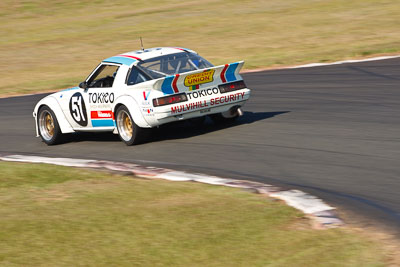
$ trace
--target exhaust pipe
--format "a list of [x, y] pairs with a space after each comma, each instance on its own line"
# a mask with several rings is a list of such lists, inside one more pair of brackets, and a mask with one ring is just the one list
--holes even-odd
[[237, 113], [239, 117], [242, 116], [243, 116], [243, 112], [241, 108], [240, 107], [237, 109]]
[[222, 117], [226, 119], [232, 118], [239, 117], [243, 115], [244, 115], [244, 113], [241, 108], [242, 107], [238, 105], [236, 106], [231, 107], [228, 111], [221, 113]]
[[243, 110], [242, 112], [241, 106], [235, 106], [230, 109], [230, 114], [232, 117], [239, 116], [239, 117], [243, 115]]

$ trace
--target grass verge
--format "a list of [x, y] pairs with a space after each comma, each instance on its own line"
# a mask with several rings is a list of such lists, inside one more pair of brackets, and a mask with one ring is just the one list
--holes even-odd
[[182, 1], [178, 0], [159, 1], [151, 0], [130, 1], [126, 0], [110, 1], [101, 0], [95, 1], [46, 1], [42, 0], [26, 1], [2, 0], [0, 4], [0, 73], [3, 73], [0, 88], [0, 95], [45, 91], [74, 86], [81, 82], [102, 59], [124, 52], [139, 49], [139, 36], [143, 36], [145, 47], [164, 46], [181, 46], [194, 49], [215, 64], [222, 64], [239, 60], [245, 60], [247, 69], [315, 62], [323, 62], [349, 58], [396, 53], [400, 52], [400, 36], [398, 32], [398, 19], [400, 15], [400, 6], [397, 0], [332, 0], [328, 1], [312, 0], [307, 1], [299, 0], [247, 0], [243, 1], [229, 0]]
[[346, 229], [312, 230], [303, 215], [299, 212], [278, 202], [236, 189], [194, 183], [139, 179], [96, 171], [40, 164], [0, 163], [0, 266], [24, 265], [40, 266], [257, 266], [382, 266], [384, 258], [380, 245]]

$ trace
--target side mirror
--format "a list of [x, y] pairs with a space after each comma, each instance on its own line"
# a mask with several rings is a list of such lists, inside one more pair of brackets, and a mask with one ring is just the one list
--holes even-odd
[[87, 89], [88, 87], [88, 85], [86, 81], [82, 82], [79, 84], [79, 87], [83, 89]]

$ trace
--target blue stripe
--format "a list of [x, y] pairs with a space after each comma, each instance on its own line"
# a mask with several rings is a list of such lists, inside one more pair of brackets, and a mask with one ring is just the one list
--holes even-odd
[[190, 52], [190, 49], [189, 49], [182, 47], [175, 47], [178, 48], [182, 49], [186, 52]]
[[227, 81], [229, 82], [237, 80], [236, 76], [235, 75], [235, 71], [236, 69], [239, 64], [240, 63], [233, 63], [231, 64], [230, 64], [226, 72], [225, 76]]
[[102, 61], [104, 62], [108, 62], [122, 64], [130, 66], [130, 65], [136, 61], [135, 59], [126, 57], [114, 56], [109, 58], [108, 58]]
[[110, 127], [115, 126], [114, 121], [111, 119], [98, 119], [94, 120], [91, 120], [93, 128], [94, 127]]
[[79, 89], [79, 87], [71, 87], [73, 88], [68, 88], [61, 91], [62, 92], [73, 90]]
[[176, 75], [171, 75], [173, 76], [167, 76], [164, 80], [161, 86], [161, 89], [164, 94], [173, 94], [174, 92], [172, 86], [172, 82], [175, 76]]

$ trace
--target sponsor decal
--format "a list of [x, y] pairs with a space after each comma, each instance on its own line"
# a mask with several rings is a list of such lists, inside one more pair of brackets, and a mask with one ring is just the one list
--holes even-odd
[[154, 112], [155, 111], [151, 108], [144, 108], [142, 109], [143, 113], [150, 114]]
[[194, 103], [184, 104], [177, 106], [175, 106], [171, 107], [171, 114], [179, 113], [189, 111], [195, 109], [208, 107], [209, 106], [206, 100], [202, 101], [199, 101]]
[[175, 93], [178, 93], [179, 91], [178, 87], [177, 86], [177, 82], [179, 78], [180, 74], [176, 74], [172, 82], [172, 87]]
[[106, 92], [107, 93], [89, 93], [89, 103], [107, 103], [113, 103], [115, 98], [114, 93], [110, 93]]
[[106, 110], [104, 111], [91, 111], [91, 119], [114, 119], [114, 115], [112, 111], [110, 110]]
[[244, 98], [245, 93], [243, 92], [239, 92], [237, 93], [225, 96], [223, 96], [211, 99], [210, 101], [210, 105], [213, 106], [213, 105], [217, 105], [225, 103], [234, 102]]
[[227, 69], [229, 66], [229, 64], [225, 64], [224, 68], [223, 69], [220, 74], [221, 81], [224, 83], [225, 83], [227, 82], [225, 78], [225, 74]]
[[175, 74], [177, 75], [173, 75], [165, 77], [163, 82], [161, 86], [161, 89], [164, 94], [169, 94], [178, 93], [179, 91], [178, 87], [177, 86], [177, 82], [180, 76], [179, 74]]
[[151, 92], [152, 91], [143, 91], [143, 96], [145, 101], [147, 101]]
[[240, 63], [232, 63], [230, 64], [225, 64], [224, 68], [223, 69], [220, 74], [221, 81], [224, 83], [233, 81], [237, 79], [235, 73], [236, 70], [239, 64]]
[[198, 85], [194, 85], [189, 88], [190, 91], [199, 89], [200, 87], [199, 83]]
[[183, 104], [171, 107], [171, 114], [175, 114], [194, 110], [199, 109], [201, 109], [209, 107], [226, 103], [235, 102], [244, 99], [245, 93], [243, 92], [239, 92], [234, 94], [213, 98], [209, 101], [204, 100], [202, 101], [198, 101], [193, 103]]
[[186, 87], [190, 87], [191, 90], [194, 90], [199, 88], [198, 85], [211, 82], [213, 81], [214, 74], [215, 70], [213, 69], [211, 70], [207, 70], [203, 72], [189, 75], [185, 77], [184, 84]]
[[143, 99], [145, 99], [141, 102], [142, 104], [142, 106], [150, 106], [151, 104], [149, 100], [149, 98], [151, 91], [145, 91], [141, 92], [143, 93]]
[[199, 98], [197, 97], [202, 97], [209, 96], [214, 94], [218, 94], [219, 92], [218, 88], [214, 87], [215, 88], [209, 88], [204, 90], [192, 92], [186, 93], [188, 97], [189, 100]]
[[91, 111], [91, 118], [92, 126], [95, 127], [108, 127], [115, 126], [114, 119], [114, 113], [110, 110], [99, 110], [95, 111]]
[[86, 108], [83, 98], [82, 94], [78, 92], [74, 94], [73, 94], [71, 98], [69, 103], [69, 107], [70, 113], [75, 122], [82, 126], [87, 126], [88, 122]]

